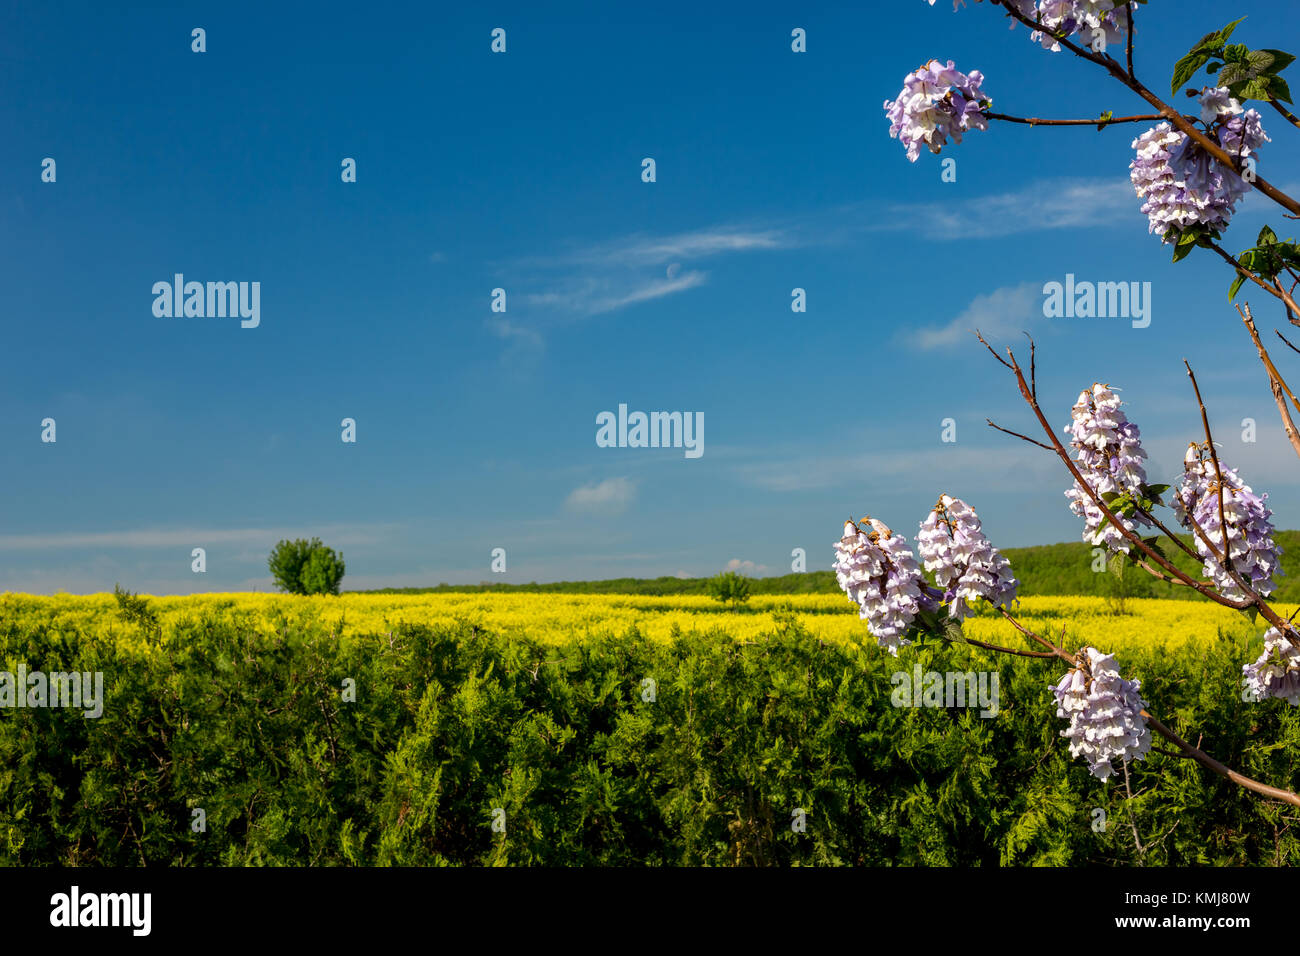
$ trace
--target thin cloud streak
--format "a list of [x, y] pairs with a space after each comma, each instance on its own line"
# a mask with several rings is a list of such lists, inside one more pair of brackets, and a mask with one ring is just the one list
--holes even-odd
[[19, 551], [81, 548], [126, 549], [177, 547], [208, 547], [214, 545], [267, 543], [268, 548], [282, 538], [323, 537], [340, 546], [372, 545], [385, 542], [385, 530], [398, 530], [400, 525], [376, 525], [358, 527], [272, 528], [217, 529], [209, 528], [169, 529], [146, 529], [100, 532], [62, 532], [39, 534], [0, 535], [0, 551]]
[[1016, 191], [955, 199], [939, 202], [889, 204], [875, 214], [863, 217], [868, 224], [861, 228], [869, 232], [919, 232], [934, 240], [961, 240], [975, 238], [998, 238], [1030, 232], [1105, 227], [1131, 222], [1141, 224], [1140, 203], [1127, 179], [1080, 179], [1037, 180]]

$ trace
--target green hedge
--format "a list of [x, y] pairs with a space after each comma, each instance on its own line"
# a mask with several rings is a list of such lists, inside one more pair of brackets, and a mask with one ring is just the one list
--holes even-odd
[[[333, 635], [326, 629], [287, 624], [274, 637], [256, 636], [235, 611], [178, 624], [162, 652], [146, 658], [102, 637], [0, 624], [0, 657], [6, 669], [103, 671], [106, 709], [98, 720], [64, 709], [0, 709], [0, 861], [7, 865], [346, 865], [350, 864], [753, 865], [1295, 864], [1300, 858], [1290, 815], [1183, 760], [1154, 753], [1131, 771], [1132, 800], [1125, 800], [1123, 777], [1105, 787], [1069, 756], [1048, 688], [1062, 666], [957, 647], [905, 649], [896, 660], [878, 649], [825, 645], [783, 620], [761, 641], [741, 645], [722, 632], [684, 634], [658, 645], [633, 632], [548, 646], [485, 632], [470, 623], [447, 629], [403, 628], [381, 635]], [[1285, 702], [1243, 703], [1237, 688], [1246, 646], [1223, 639], [1191, 657], [1120, 655], [1125, 674], [1140, 678], [1153, 710], [1230, 765], [1270, 783], [1300, 786], [1300, 718]], [[890, 676], [917, 663], [934, 670], [998, 670], [1002, 712], [989, 720], [968, 709], [893, 708]], [[347, 677], [356, 681], [356, 702], [343, 702], [340, 689]], [[808, 813], [805, 833], [790, 828], [795, 807]], [[493, 808], [505, 810], [505, 833], [491, 829]], [[193, 809], [206, 813], [206, 832], [192, 831]], [[1109, 814], [1104, 832], [1092, 829], [1096, 807]], [[656, 700], [643, 700], [646, 678], [655, 680]]]

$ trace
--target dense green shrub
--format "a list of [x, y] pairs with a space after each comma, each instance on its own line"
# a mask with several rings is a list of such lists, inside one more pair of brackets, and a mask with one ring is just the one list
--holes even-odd
[[[268, 637], [233, 610], [169, 626], [160, 647], [147, 614], [123, 628], [156, 648], [146, 654], [118, 635], [81, 634], [0, 622], [2, 669], [103, 671], [106, 703], [102, 718], [88, 719], [75, 709], [0, 709], [0, 864], [183, 865], [511, 864], [701, 865], [1297, 864], [1300, 846], [1285, 812], [1186, 761], [1156, 753], [1131, 768], [1128, 801], [1122, 776], [1105, 787], [1068, 755], [1048, 687], [1060, 667], [963, 646], [907, 648], [895, 659], [877, 649], [826, 645], [779, 618], [763, 641], [742, 644], [720, 632], [680, 634], [665, 644], [631, 633], [577, 638], [561, 648], [485, 632], [473, 623], [439, 629], [400, 627], [383, 634], [338, 633], [317, 622], [287, 620]], [[1300, 716], [1283, 702], [1243, 703], [1235, 689], [1248, 648], [1225, 638], [1187, 658], [1161, 654], [1122, 660], [1158, 713], [1221, 760], [1259, 779], [1292, 788], [1300, 782]], [[972, 710], [892, 707], [892, 674], [922, 670], [996, 670], [1002, 710], [989, 720]], [[791, 829], [796, 808], [806, 812], [806, 831]], [[496, 809], [504, 811], [505, 832], [492, 829]], [[1098, 809], [1108, 814], [1104, 831], [1093, 830]], [[198, 808], [207, 816], [204, 832], [194, 830]]]
[[751, 595], [750, 580], [734, 571], [727, 571], [719, 574], [710, 579], [708, 591], [711, 597], [724, 604], [729, 605], [733, 611], [748, 601]]
[[323, 545], [319, 538], [278, 541], [268, 558], [268, 567], [278, 588], [293, 594], [338, 594], [345, 567], [342, 555]]

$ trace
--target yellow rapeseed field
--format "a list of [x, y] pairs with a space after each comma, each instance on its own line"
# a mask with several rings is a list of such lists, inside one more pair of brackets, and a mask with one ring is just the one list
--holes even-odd
[[[684, 632], [720, 629], [738, 640], [752, 640], [772, 629], [778, 616], [792, 615], [814, 636], [829, 642], [870, 643], [869, 632], [845, 597], [837, 594], [756, 596], [738, 612], [730, 612], [709, 597], [480, 592], [403, 595], [352, 594], [307, 597], [261, 593], [240, 593], [150, 597], [150, 604], [163, 625], [164, 639], [174, 621], [218, 610], [247, 614], [250, 625], [268, 634], [295, 621], [318, 620], [334, 631], [353, 633], [386, 633], [404, 624], [441, 625], [467, 620], [484, 628], [559, 644], [578, 636], [625, 631], [635, 625], [649, 640], [666, 640], [676, 627]], [[1207, 602], [1168, 600], [1128, 600], [1124, 613], [1116, 613], [1105, 598], [1041, 596], [1022, 599], [1016, 612], [1021, 622], [1072, 649], [1088, 643], [1108, 652], [1152, 644], [1171, 650], [1212, 639], [1220, 630], [1245, 638], [1262, 631], [1239, 613]], [[112, 594], [37, 596], [4, 592], [0, 597], [0, 621], [40, 622], [63, 631], [121, 635], [122, 640], [138, 641], [138, 631], [121, 620]], [[963, 625], [968, 637], [1011, 647], [1026, 646], [1009, 623], [986, 610]], [[1294, 607], [1277, 606], [1279, 613], [1290, 614]]]

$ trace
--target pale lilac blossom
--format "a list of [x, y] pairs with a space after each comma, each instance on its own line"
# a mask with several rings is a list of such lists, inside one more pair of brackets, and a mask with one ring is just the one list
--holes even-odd
[[[1138, 425], [1129, 421], [1122, 410], [1120, 398], [1109, 385], [1095, 384], [1092, 389], [1081, 392], [1072, 410], [1072, 420], [1065, 430], [1071, 437], [1070, 443], [1076, 451], [1074, 462], [1089, 487], [1104, 503], [1107, 495], [1140, 494], [1147, 477], [1142, 462], [1147, 456], [1141, 444]], [[1085, 519], [1084, 541], [1112, 552], [1128, 553], [1131, 544], [1121, 531], [1111, 523], [1079, 481], [1075, 480], [1071, 489], [1065, 492], [1072, 512]], [[1132, 531], [1139, 525], [1148, 525], [1149, 521], [1141, 515], [1130, 517], [1117, 516], [1125, 529]]]
[[907, 76], [902, 90], [894, 101], [885, 101], [884, 108], [890, 123], [890, 137], [900, 139], [906, 149], [909, 160], [916, 162], [923, 145], [935, 154], [950, 140], [955, 144], [960, 142], [966, 130], [987, 128], [987, 120], [983, 112], [991, 103], [982, 90], [983, 75], [977, 70], [967, 75], [957, 70], [950, 59], [945, 67], [933, 59], [925, 65]]
[[1071, 757], [1084, 757], [1092, 774], [1105, 782], [1115, 770], [1111, 763], [1114, 759], [1124, 763], [1134, 759], [1143, 760], [1150, 747], [1151, 738], [1143, 712], [1147, 705], [1140, 695], [1141, 681], [1121, 678], [1113, 655], [1103, 654], [1090, 646], [1079, 651], [1080, 666], [1066, 673], [1053, 689], [1057, 702], [1057, 716], [1069, 720], [1069, 727], [1060, 734], [1069, 739]]
[[[1228, 554], [1233, 569], [1257, 595], [1266, 596], [1275, 589], [1274, 575], [1282, 574], [1279, 549], [1273, 538], [1272, 512], [1265, 505], [1266, 494], [1258, 495], [1219, 459], [1223, 493], [1223, 516], [1227, 524]], [[1223, 551], [1223, 530], [1220, 522], [1218, 498], [1219, 483], [1214, 468], [1214, 462], [1205, 444], [1191, 444], [1185, 457], [1183, 475], [1176, 489], [1172, 503], [1176, 517], [1182, 526], [1192, 530], [1197, 552], [1203, 561], [1203, 573], [1225, 597], [1243, 601], [1249, 596], [1237, 583], [1214, 554], [1215, 550]], [[1197, 526], [1214, 546], [1213, 551], [1195, 530]]]
[[851, 521], [845, 523], [843, 536], [835, 545], [836, 558], [833, 566], [839, 585], [860, 609], [860, 615], [881, 647], [896, 655], [899, 647], [912, 643], [905, 636], [919, 613], [936, 609], [938, 593], [927, 584], [911, 550], [907, 546], [906, 539], [875, 519], [868, 519], [871, 527], [867, 532]]
[[1258, 701], [1269, 698], [1285, 699], [1293, 706], [1300, 706], [1300, 651], [1276, 628], [1270, 628], [1264, 636], [1264, 648], [1258, 660], [1243, 666], [1243, 680], [1250, 699]]
[[974, 613], [972, 605], [982, 598], [997, 606], [1007, 607], [1016, 598], [1018, 583], [1012, 574], [1009, 562], [991, 543], [983, 532], [980, 520], [974, 510], [963, 501], [944, 494], [922, 524], [917, 537], [917, 546], [926, 570], [932, 573], [943, 594], [951, 618], [960, 621]]

